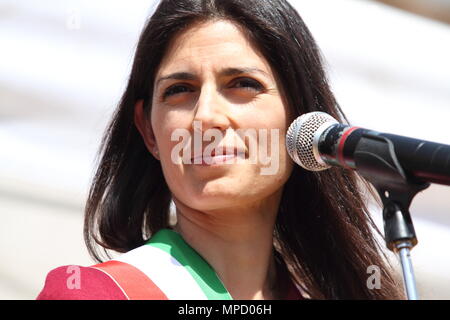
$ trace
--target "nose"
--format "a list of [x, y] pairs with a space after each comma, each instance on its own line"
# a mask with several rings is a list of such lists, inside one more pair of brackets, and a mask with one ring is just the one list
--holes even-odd
[[230, 121], [228, 115], [228, 107], [224, 97], [217, 91], [217, 87], [213, 84], [205, 84], [202, 88], [199, 96], [195, 110], [194, 121], [200, 121], [203, 131], [210, 129], [217, 129], [223, 131], [230, 127]]

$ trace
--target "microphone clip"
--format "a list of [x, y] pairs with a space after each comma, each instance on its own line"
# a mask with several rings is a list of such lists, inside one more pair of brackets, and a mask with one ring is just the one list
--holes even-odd
[[410, 258], [410, 251], [418, 242], [409, 210], [410, 204], [417, 193], [429, 187], [430, 183], [412, 180], [408, 173], [402, 168], [395, 152], [394, 144], [389, 138], [379, 135], [375, 132], [367, 132], [362, 135], [354, 154], [355, 165], [358, 173], [373, 185], [377, 191], [383, 203], [383, 217], [386, 247], [399, 255], [402, 264], [405, 287], [406, 292], [409, 299], [417, 299], [417, 291], [415, 286], [414, 275]]

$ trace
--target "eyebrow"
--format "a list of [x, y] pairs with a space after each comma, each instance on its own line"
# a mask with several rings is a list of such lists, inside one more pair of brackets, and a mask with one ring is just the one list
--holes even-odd
[[[239, 68], [231, 67], [233, 68], [228, 68], [222, 69], [219, 73], [220, 76], [234, 76], [242, 74], [246, 74], [259, 73], [266, 75], [264, 76], [270, 77], [268, 73], [262, 70], [255, 67], [251, 67]], [[181, 80], [197, 80], [197, 75], [187, 72], [177, 72], [168, 75], [160, 77], [156, 82], [157, 87], [162, 81], [170, 79]]]

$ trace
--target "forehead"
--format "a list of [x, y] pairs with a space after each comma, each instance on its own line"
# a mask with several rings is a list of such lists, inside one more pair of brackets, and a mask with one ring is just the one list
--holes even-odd
[[243, 66], [247, 65], [258, 68], [271, 74], [269, 65], [266, 60], [262, 55], [244, 34], [239, 26], [229, 21], [220, 20], [218, 21], [210, 21], [194, 25], [174, 36], [169, 45], [158, 71], [158, 75], [166, 73], [179, 71], [180, 68], [191, 69], [203, 68], [209, 66], [214, 69], [218, 69], [236, 64]]

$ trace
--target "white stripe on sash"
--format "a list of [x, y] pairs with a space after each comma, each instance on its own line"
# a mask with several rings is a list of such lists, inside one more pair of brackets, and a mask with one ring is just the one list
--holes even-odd
[[205, 294], [186, 268], [179, 263], [175, 258], [161, 249], [148, 245], [144, 245], [123, 254], [114, 260], [130, 264], [137, 268], [153, 281], [167, 297], [170, 300], [208, 300]]

